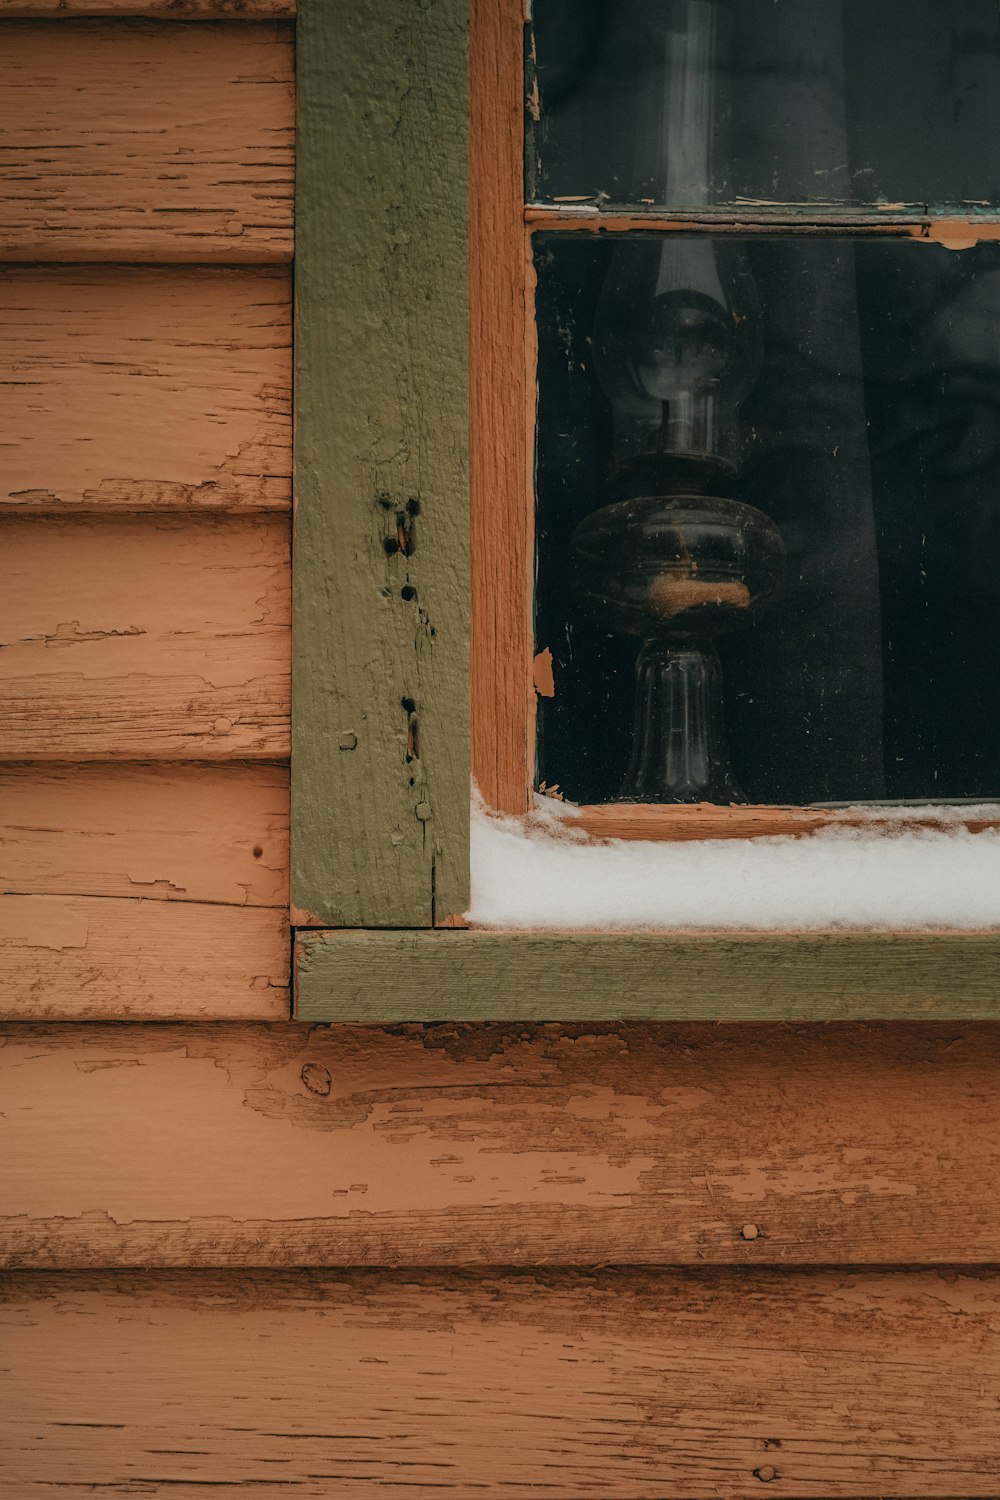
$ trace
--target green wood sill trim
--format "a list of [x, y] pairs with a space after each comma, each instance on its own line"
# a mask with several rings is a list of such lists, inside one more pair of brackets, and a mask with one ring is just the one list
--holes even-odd
[[313, 1022], [556, 1021], [620, 1020], [797, 1021], [906, 1019], [953, 1020], [1000, 1019], [1000, 934], [624, 934], [446, 931], [352, 931], [337, 929], [296, 933], [296, 1018]]

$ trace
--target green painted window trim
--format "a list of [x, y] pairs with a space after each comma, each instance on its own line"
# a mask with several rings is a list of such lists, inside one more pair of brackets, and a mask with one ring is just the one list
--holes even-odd
[[319, 926], [424, 927], [468, 909], [469, 788], [468, 619], [468, 0], [300, 0], [297, 28], [298, 110], [296, 193], [296, 503], [293, 576], [292, 917]]
[[739, 935], [500, 933], [428, 930], [469, 905], [468, 126], [468, 0], [300, 0], [298, 19], [298, 114], [296, 212], [296, 506], [294, 575], [292, 861], [297, 1016], [312, 1021], [699, 1019], [703, 1020], [978, 1019], [1000, 1015], [1000, 936], [991, 934]]
[[1000, 934], [688, 934], [498, 933], [455, 930], [432, 932], [321, 932], [300, 935], [296, 964], [297, 1014], [302, 1020], [389, 1023], [450, 1020], [575, 1021], [663, 1019], [677, 1021], [983, 1020], [1000, 1016]]

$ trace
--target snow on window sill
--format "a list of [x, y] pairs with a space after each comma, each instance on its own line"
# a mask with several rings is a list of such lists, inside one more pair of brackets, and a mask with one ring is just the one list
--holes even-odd
[[1000, 928], [1000, 829], [968, 832], [965, 821], [983, 813], [996, 816], [996, 807], [936, 808], [937, 827], [913, 826], [928, 816], [929, 808], [893, 809], [891, 816], [860, 810], [856, 826], [827, 828], [807, 836], [670, 842], [611, 840], [598, 843], [575, 829], [573, 808], [539, 797], [531, 819], [492, 816], [474, 794], [471, 821], [472, 902], [467, 917], [472, 927], [627, 931], [714, 930], [773, 931], [948, 929], [969, 931]]

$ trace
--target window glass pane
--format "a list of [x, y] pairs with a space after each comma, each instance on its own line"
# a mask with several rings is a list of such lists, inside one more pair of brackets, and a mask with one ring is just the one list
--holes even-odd
[[[1000, 246], [985, 243], [964, 251], [892, 238], [557, 233], [536, 235], [538, 362], [536, 647], [552, 651], [555, 695], [539, 699], [538, 776], [576, 802], [622, 797], [634, 743], [635, 665], [642, 640], [671, 651], [689, 641], [719, 655], [733, 779], [754, 803], [1000, 796]], [[690, 715], [702, 712], [690, 663], [674, 671]], [[676, 708], [651, 709], [658, 734], [677, 733]], [[629, 799], [658, 800], [633, 785]]]
[[540, 201], [569, 200], [695, 208], [737, 203], [979, 208], [1000, 206], [1000, 21], [997, 0], [534, 0], [528, 85], [537, 121], [528, 120], [527, 195]]

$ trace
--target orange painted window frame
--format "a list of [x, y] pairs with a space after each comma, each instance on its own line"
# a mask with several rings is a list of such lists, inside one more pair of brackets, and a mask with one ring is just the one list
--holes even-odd
[[[525, 99], [524, 51], [527, 28], [525, 0], [472, 0], [470, 15], [471, 122], [470, 145], [471, 210], [470, 231], [471, 746], [473, 779], [488, 808], [500, 813], [526, 816], [533, 807], [536, 721], [536, 674], [543, 689], [546, 662], [534, 659], [534, 456], [536, 342], [531, 238], [538, 230], [611, 232], [634, 229], [754, 233], [827, 232], [903, 236], [964, 248], [984, 239], [1000, 239], [1000, 224], [871, 212], [813, 218], [791, 211], [734, 216], [720, 209], [681, 218], [668, 214], [552, 208], [526, 202], [524, 183], [524, 118], [534, 101]], [[573, 826], [598, 838], [691, 839], [810, 833], [830, 824], [858, 822], [857, 813], [847, 808], [780, 806], [669, 806], [614, 803], [583, 807]], [[967, 823], [971, 830], [1000, 826], [999, 814]], [[928, 807], [927, 826], [939, 821]]]

